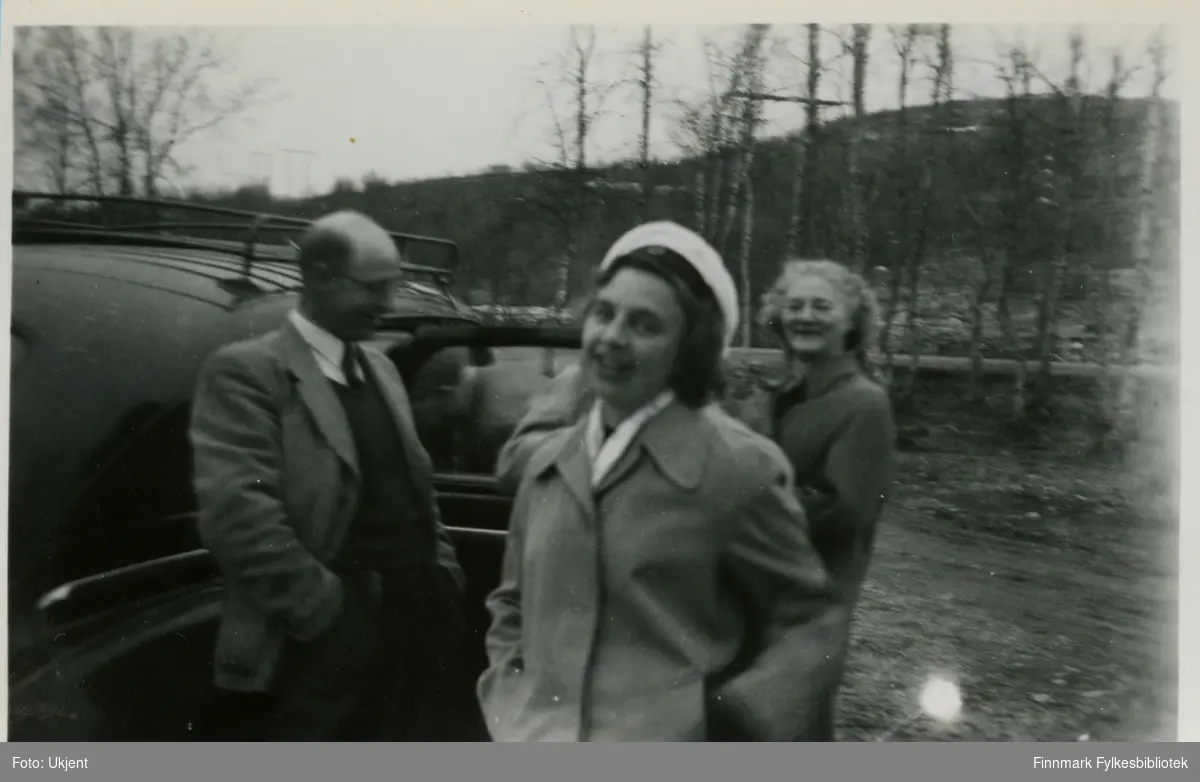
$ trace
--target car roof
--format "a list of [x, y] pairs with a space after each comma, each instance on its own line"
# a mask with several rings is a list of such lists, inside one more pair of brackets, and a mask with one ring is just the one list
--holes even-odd
[[[280, 326], [297, 301], [300, 278], [295, 264], [287, 260], [254, 261], [247, 275], [240, 258], [214, 250], [78, 243], [38, 243], [13, 246], [12, 295], [13, 356], [10, 410], [10, 543], [14, 556], [10, 581], [15, 605], [27, 605], [53, 584], [55, 574], [45, 566], [63, 537], [76, 531], [62, 528], [87, 480], [115, 457], [139, 431], [188, 404], [204, 360], [221, 345], [265, 333]], [[471, 319], [435, 288], [409, 282], [392, 308], [396, 320], [462, 321]]]
[[[188, 247], [170, 247], [73, 243], [18, 245], [13, 246], [13, 267], [36, 268], [43, 271], [74, 274], [120, 281], [129, 285], [142, 285], [205, 301], [227, 308], [236, 306], [247, 299], [299, 290], [301, 280], [293, 249], [284, 247], [270, 253], [272, 257], [255, 259], [249, 266], [233, 253]], [[433, 317], [455, 317], [473, 319], [456, 300], [433, 285], [406, 278], [393, 303], [394, 314]], [[14, 305], [19, 303], [14, 290]]]

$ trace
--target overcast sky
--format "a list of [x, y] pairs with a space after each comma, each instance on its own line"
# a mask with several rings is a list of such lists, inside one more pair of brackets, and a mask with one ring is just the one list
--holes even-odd
[[[476, 27], [410, 26], [209, 28], [235, 51], [239, 79], [270, 78], [281, 98], [215, 135], [193, 141], [180, 156], [195, 168], [192, 184], [236, 186], [269, 175], [275, 192], [324, 191], [340, 176], [356, 180], [372, 170], [389, 179], [414, 179], [478, 171], [495, 164], [518, 166], [529, 159], [555, 157], [546, 90], [538, 81], [556, 82], [554, 61], [568, 46], [568, 27], [521, 25]], [[1067, 26], [955, 26], [956, 92], [961, 96], [998, 94], [1001, 89], [992, 64], [1005, 45], [1024, 39], [1047, 78], [1060, 82], [1067, 68]], [[678, 113], [673, 101], [693, 98], [708, 89], [703, 43], [705, 36], [727, 44], [737, 39], [739, 27], [660, 27], [652, 28], [664, 48], [658, 60], [659, 93], [655, 108], [654, 155], [669, 156], [674, 152], [670, 130]], [[595, 128], [590, 154], [603, 160], [634, 154], [639, 130], [637, 89], [629, 86], [613, 91]], [[1122, 49], [1130, 62], [1142, 61], [1151, 26], [1087, 26], [1088, 56], [1085, 78], [1089, 87], [1100, 91], [1107, 76], [1113, 50]], [[597, 27], [596, 83], [612, 83], [633, 77], [633, 49], [642, 33], [641, 27]], [[896, 106], [897, 59], [886, 26], [874, 27], [866, 102], [869, 111]], [[769, 87], [781, 92], [800, 93], [806, 37], [801, 25], [776, 25], [773, 32], [791, 42], [772, 51]], [[769, 108], [767, 134], [795, 127], [801, 122], [800, 106], [779, 103]], [[847, 98], [849, 72], [826, 77], [823, 97]], [[923, 78], [910, 89], [912, 102], [927, 102], [928, 84]], [[1149, 84], [1144, 76], [1131, 82], [1127, 95], [1144, 95]], [[822, 41], [825, 59], [837, 54], [838, 40], [829, 35]], [[566, 110], [570, 95], [559, 90], [560, 111]], [[1168, 81], [1166, 93], [1177, 96], [1178, 84]], [[283, 149], [304, 150], [288, 157]]]

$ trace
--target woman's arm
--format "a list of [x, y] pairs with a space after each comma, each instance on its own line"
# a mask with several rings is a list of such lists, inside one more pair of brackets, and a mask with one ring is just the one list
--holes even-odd
[[515, 652], [519, 653], [522, 627], [521, 604], [521, 577], [522, 537], [519, 531], [519, 525], [514, 518], [513, 528], [509, 533], [506, 543], [500, 583], [486, 598], [486, 605], [492, 619], [485, 641], [489, 662], [493, 666], [501, 664]]
[[763, 460], [760, 474], [771, 475], [771, 481], [757, 491], [744, 507], [740, 523], [726, 553], [731, 575], [747, 602], [752, 656], [735, 675], [717, 687], [711, 707], [713, 732], [737, 740], [774, 741], [800, 741], [815, 723], [819, 700], [837, 674], [839, 657], [843, 652], [847, 610], [810, 541], [804, 513], [795, 496], [790, 469], [781, 455]]
[[838, 570], [859, 553], [859, 543], [870, 538], [890, 487], [896, 434], [890, 403], [884, 394], [876, 398], [868, 398], [852, 413], [844, 426], [836, 435], [822, 467], [819, 481], [799, 488], [798, 495], [807, 516], [813, 542], [826, 558], [827, 563], [837, 562]]
[[513, 515], [505, 546], [500, 583], [486, 598], [486, 606], [491, 616], [491, 623], [485, 638], [485, 646], [489, 664], [477, 683], [477, 696], [490, 727], [500, 719], [497, 709], [496, 694], [504, 674], [517, 675], [523, 670], [522, 638], [522, 595], [521, 591], [523, 547], [523, 523], [517, 512]]
[[555, 432], [576, 423], [590, 401], [580, 366], [575, 364], [568, 367], [551, 381], [547, 388], [533, 399], [530, 409], [501, 449], [497, 458], [496, 475], [502, 488], [513, 493], [520, 482], [530, 458], [540, 445]]

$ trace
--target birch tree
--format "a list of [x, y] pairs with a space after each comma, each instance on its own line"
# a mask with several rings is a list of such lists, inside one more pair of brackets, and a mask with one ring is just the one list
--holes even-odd
[[[920, 288], [921, 272], [926, 252], [934, 207], [934, 172], [941, 169], [938, 142], [945, 130], [939, 128], [933, 139], [924, 139], [924, 165], [919, 192], [919, 215], [915, 233], [904, 265], [908, 268], [905, 344], [910, 357], [907, 397], [910, 403], [916, 389], [920, 358], [918, 323], [921, 311]], [[936, 35], [936, 58], [929, 65], [932, 71], [930, 97], [935, 122], [945, 122], [942, 110], [952, 99], [953, 52], [951, 42], [951, 25], [939, 25]]]
[[860, 272], [868, 268], [869, 227], [866, 217], [866, 196], [863, 174], [861, 170], [861, 151], [866, 118], [864, 94], [868, 62], [871, 24], [855, 24], [852, 28], [852, 37], [849, 47], [849, 52], [852, 58], [852, 97], [855, 120], [850, 139], [848, 159], [848, 182], [850, 189], [850, 261], [852, 268]]
[[[741, 131], [739, 185], [735, 191], [743, 194], [739, 261], [741, 304], [741, 339], [743, 347], [750, 347], [753, 321], [753, 301], [750, 269], [754, 235], [755, 211], [755, 198], [752, 171], [757, 133], [761, 122], [761, 102], [752, 97], [744, 101]], [[762, 94], [765, 64], [763, 47], [770, 25], [753, 25], [747, 30], [744, 54], [744, 66], [748, 72], [747, 79], [751, 95]], [[726, 225], [732, 226], [733, 218], [732, 213]]]
[[1005, 61], [997, 65], [997, 73], [1006, 88], [1004, 125], [1001, 130], [1003, 141], [1001, 153], [1005, 161], [1006, 177], [1003, 208], [1007, 216], [1002, 232], [1004, 252], [999, 275], [997, 297], [997, 314], [1004, 341], [1016, 363], [1010, 397], [1012, 418], [1016, 420], [1024, 419], [1026, 404], [1027, 368], [1019, 338], [1012, 320], [1010, 306], [1016, 264], [1023, 258], [1025, 233], [1029, 219], [1029, 206], [1032, 199], [1029, 171], [1030, 166], [1029, 111], [1033, 67], [1025, 47], [1017, 45], [1009, 48]]
[[718, 43], [710, 38], [704, 38], [703, 45], [707, 75], [707, 93], [694, 102], [675, 101], [679, 114], [671, 133], [676, 148], [697, 160], [692, 187], [694, 229], [711, 242], [715, 243], [727, 184], [723, 175], [727, 157], [732, 145], [731, 129], [736, 130], [732, 120], [737, 103], [728, 96], [741, 86], [741, 75], [735, 67], [736, 59], [725, 55]]
[[680, 115], [673, 134], [677, 147], [686, 154], [696, 157], [699, 163], [692, 186], [695, 228], [715, 247], [722, 248], [727, 244], [736, 222], [742, 189], [742, 165], [745, 161], [745, 132], [748, 117], [757, 123], [759, 109], [748, 96], [755, 94], [750, 89], [756, 68], [764, 62], [762, 47], [770, 25], [750, 25], [745, 28], [733, 52], [728, 54], [711, 38], [705, 39], [704, 48], [708, 69], [708, 94], [692, 104], [679, 102]]
[[156, 196], [165, 179], [188, 175], [178, 156], [188, 143], [233, 121], [277, 97], [269, 81], [231, 79], [237, 66], [231, 49], [214, 34], [161, 32], [153, 28], [106, 27], [90, 28], [66, 27], [17, 28], [15, 48], [20, 50], [21, 70], [15, 70], [24, 118], [32, 122], [16, 137], [16, 155], [47, 158], [55, 188], [70, 185], [98, 195], [112, 194]]
[[[908, 159], [910, 144], [908, 121], [908, 91], [915, 60], [915, 51], [921, 31], [919, 25], [911, 24], [902, 28], [890, 30], [893, 45], [899, 60], [898, 85], [897, 135], [898, 159], [902, 167]], [[889, 283], [880, 341], [883, 358], [883, 372], [885, 380], [890, 383], [894, 361], [894, 346], [892, 336], [895, 321], [900, 305], [905, 269], [903, 259], [893, 255], [889, 263]], [[893, 239], [892, 243], [895, 247], [899, 243]]]
[[1077, 28], [1069, 34], [1069, 75], [1062, 89], [1052, 86], [1058, 103], [1050, 155], [1045, 156], [1037, 176], [1040, 191], [1036, 198], [1037, 203], [1049, 212], [1056, 240], [1051, 251], [1041, 262], [1041, 279], [1038, 309], [1037, 343], [1039, 366], [1034, 399], [1040, 407], [1048, 401], [1051, 381], [1051, 365], [1055, 355], [1060, 290], [1067, 273], [1069, 264], [1077, 255], [1075, 236], [1076, 204], [1079, 199], [1080, 179], [1082, 173], [1080, 157], [1086, 143], [1083, 120], [1081, 69], [1084, 61], [1084, 37], [1081, 29]]
[[598, 175], [589, 163], [589, 148], [593, 126], [603, 111], [605, 102], [616, 85], [603, 82], [595, 76], [594, 69], [597, 47], [596, 29], [590, 25], [572, 25], [568, 27], [567, 44], [555, 61], [547, 64], [547, 74], [537, 82], [544, 92], [555, 159], [537, 162], [542, 175], [537, 186], [527, 190], [518, 200], [535, 219], [549, 219], [561, 232], [564, 250], [553, 261], [554, 290], [552, 307], [561, 314], [567, 306], [572, 292], [572, 271], [578, 264], [582, 246], [598, 205]]
[[[37, 85], [38, 75], [33, 55], [24, 47], [18, 46], [14, 52], [13, 70], [14, 132], [14, 184], [21, 189], [39, 189], [47, 182], [55, 193], [66, 194], [75, 189], [75, 184], [88, 175], [82, 168], [82, 150], [78, 149], [77, 129], [65, 98], [60, 93], [43, 93]], [[57, 69], [49, 78], [54, 81], [66, 83], [67, 77], [61, 61], [42, 62], [41, 66]], [[17, 36], [28, 35], [24, 30], [17, 30]]]
[[748, 348], [752, 346], [752, 329], [754, 321], [751, 274], [751, 261], [754, 233], [755, 210], [756, 206], [754, 184], [753, 179], [747, 178], [744, 186], [743, 217], [740, 255], [739, 259], [741, 306], [742, 313], [740, 321], [742, 347]]
[[979, 271], [978, 278], [974, 285], [971, 299], [968, 356], [971, 363], [971, 371], [968, 394], [968, 398], [974, 402], [982, 401], [984, 396], [983, 373], [983, 342], [985, 331], [986, 307], [993, 290], [998, 266], [1001, 262], [995, 249], [997, 241], [994, 227], [998, 221], [995, 206], [995, 199], [984, 196], [978, 208], [969, 201], [964, 201], [964, 207], [975, 228], [977, 261]]
[[[740, 198], [750, 178], [753, 161], [755, 136], [760, 122], [760, 101], [751, 97], [740, 100], [737, 149], [731, 173], [730, 191], [716, 246], [722, 251], [728, 250], [730, 236], [734, 228], [739, 207], [743, 207]], [[748, 26], [744, 34], [742, 46], [734, 66], [739, 74], [739, 81], [744, 84], [751, 95], [762, 94], [764, 61], [763, 46], [771, 25], [755, 24]]]
[[712, 164], [712, 157], [717, 141], [712, 132], [713, 116], [719, 108], [720, 96], [718, 60], [712, 40], [705, 38], [703, 42], [707, 81], [707, 92], [698, 99], [691, 101], [677, 98], [671, 102], [677, 112], [667, 130], [674, 145], [683, 156], [696, 160], [691, 187], [693, 217], [691, 226], [699, 233], [707, 236], [709, 191], [708, 180]]
[[807, 81], [804, 130], [796, 139], [796, 166], [793, 177], [791, 209], [786, 244], [789, 255], [796, 256], [810, 249], [809, 227], [807, 222], [810, 212], [807, 206], [812, 196], [809, 187], [815, 176], [817, 145], [820, 117], [819, 91], [822, 72], [821, 49], [821, 26], [817, 24], [807, 24]]
[[1113, 400], [1113, 386], [1111, 374], [1112, 354], [1110, 343], [1113, 332], [1112, 316], [1115, 306], [1111, 270], [1116, 267], [1118, 239], [1117, 218], [1124, 210], [1120, 208], [1125, 199], [1122, 191], [1124, 172], [1118, 164], [1124, 144], [1118, 118], [1121, 102], [1121, 93], [1136, 68], [1126, 67], [1122, 53], [1118, 50], [1111, 55], [1110, 75], [1106, 87], [1101, 120], [1102, 134], [1101, 143], [1102, 159], [1112, 163], [1100, 167], [1099, 178], [1105, 210], [1109, 218], [1102, 222], [1101, 229], [1105, 251], [1101, 270], [1088, 276], [1095, 281], [1091, 297], [1091, 324], [1099, 349], [1101, 396], [1106, 400]]
[[639, 165], [641, 172], [640, 192], [641, 198], [640, 210], [643, 220], [648, 219], [649, 202], [653, 192], [653, 183], [651, 179], [651, 154], [650, 156], [652, 112], [655, 82], [654, 59], [659, 47], [653, 40], [652, 26], [646, 25], [638, 51], [640, 63], [637, 85], [641, 95], [641, 131], [639, 141]]
[[1162, 87], [1168, 76], [1166, 65], [1167, 47], [1165, 31], [1160, 29], [1150, 42], [1147, 53], [1152, 73], [1152, 81], [1141, 138], [1140, 167], [1136, 232], [1133, 241], [1133, 260], [1138, 273], [1132, 307], [1120, 348], [1120, 369], [1115, 379], [1111, 405], [1114, 434], [1123, 441], [1136, 422], [1133, 372], [1139, 361], [1140, 332], [1151, 287], [1152, 274], [1161, 261], [1156, 257], [1162, 242], [1162, 228], [1156, 202], [1157, 190], [1163, 186], [1159, 176], [1165, 127]]

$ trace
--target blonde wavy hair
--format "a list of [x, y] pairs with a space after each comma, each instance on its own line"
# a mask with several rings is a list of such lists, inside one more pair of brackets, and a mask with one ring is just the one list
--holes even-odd
[[816, 277], [830, 283], [842, 296], [848, 310], [849, 324], [846, 336], [846, 350], [854, 355], [864, 372], [874, 375], [869, 353], [875, 346], [879, 330], [878, 318], [879, 306], [874, 290], [864, 277], [843, 264], [829, 259], [790, 259], [784, 261], [780, 275], [763, 295], [757, 319], [758, 324], [779, 341], [786, 357], [789, 361], [793, 358], [782, 330], [782, 312], [787, 302], [789, 291], [793, 283], [801, 279]]

